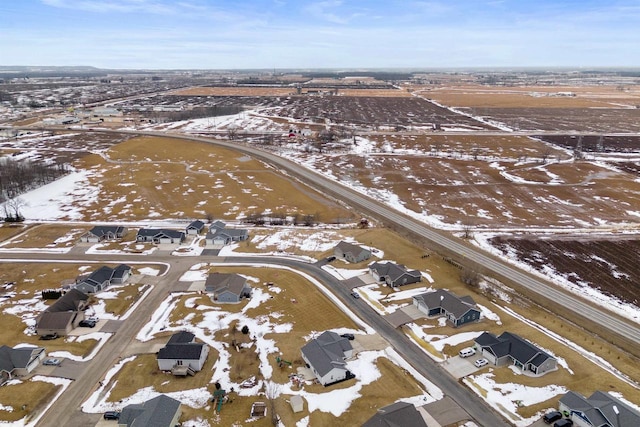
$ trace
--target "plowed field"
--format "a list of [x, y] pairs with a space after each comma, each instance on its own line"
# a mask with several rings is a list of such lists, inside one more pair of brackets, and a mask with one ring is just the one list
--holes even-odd
[[504, 253], [515, 253], [518, 259], [532, 266], [539, 271], [544, 272], [550, 268], [576, 285], [595, 288], [608, 295], [614, 296], [621, 300], [640, 306], [640, 266], [638, 262], [640, 258], [640, 240], [636, 238], [624, 238], [620, 239], [604, 238], [600, 240], [528, 238], [496, 237], [490, 242]]

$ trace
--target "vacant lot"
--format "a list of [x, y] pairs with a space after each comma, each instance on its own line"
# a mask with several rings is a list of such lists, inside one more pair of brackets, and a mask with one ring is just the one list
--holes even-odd
[[154, 217], [173, 218], [202, 218], [210, 214], [216, 218], [241, 219], [253, 213], [276, 212], [288, 215], [301, 214], [315, 215], [323, 222], [332, 222], [337, 218], [346, 218], [352, 215], [338, 205], [323, 196], [288, 179], [257, 161], [208, 144], [167, 138], [142, 137], [130, 140], [109, 150], [104, 157], [92, 155], [78, 162], [77, 166], [93, 170], [91, 182], [102, 190], [100, 200], [84, 208], [85, 218], [96, 220], [140, 219]]

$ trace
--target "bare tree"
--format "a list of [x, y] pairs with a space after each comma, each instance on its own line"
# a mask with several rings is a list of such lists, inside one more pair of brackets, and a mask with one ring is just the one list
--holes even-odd
[[18, 197], [16, 198], [8, 199], [5, 204], [4, 208], [6, 216], [4, 220], [14, 222], [19, 222], [24, 221], [21, 211], [27, 204], [25, 200]]
[[464, 239], [468, 239], [472, 237], [473, 235], [472, 233], [474, 225], [471, 221], [467, 220], [463, 222], [462, 231], [463, 229], [463, 237]]
[[552, 149], [553, 148], [546, 146], [541, 150], [540, 156], [541, 154], [541, 162], [542, 164], [546, 164], [548, 160], [552, 153]]
[[267, 402], [272, 424], [273, 426], [277, 426], [279, 423], [279, 417], [276, 410], [276, 400], [281, 393], [281, 386], [273, 381], [269, 381], [265, 383], [265, 395]]
[[466, 267], [460, 272], [460, 278], [462, 282], [471, 287], [478, 287], [480, 283], [481, 276], [476, 270]]

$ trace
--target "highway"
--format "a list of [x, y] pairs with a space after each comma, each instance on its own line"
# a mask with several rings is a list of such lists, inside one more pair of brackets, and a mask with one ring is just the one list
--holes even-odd
[[[208, 143], [238, 151], [265, 162], [323, 193], [328, 194], [360, 211], [382, 220], [385, 224], [391, 224], [406, 235], [430, 242], [437, 250], [452, 253], [457, 260], [465, 264], [481, 266], [484, 274], [491, 275], [513, 282], [547, 301], [552, 301], [565, 312], [571, 312], [583, 319], [595, 322], [610, 334], [616, 335], [620, 340], [629, 344], [625, 347], [636, 352], [640, 349], [640, 325], [613, 315], [605, 309], [591, 305], [574, 295], [569, 294], [546, 281], [528, 274], [514, 266], [486, 254], [480, 249], [465, 245], [455, 238], [433, 229], [421, 222], [402, 214], [381, 202], [360, 193], [320, 174], [277, 155], [242, 143], [188, 135], [172, 132], [159, 132], [128, 130], [88, 129], [74, 129], [74, 131], [113, 133], [177, 138]], [[54, 126], [46, 130], [61, 130]], [[513, 132], [504, 132], [501, 134], [518, 134]], [[496, 134], [500, 132], [490, 131]]]
[[[482, 250], [462, 244], [458, 239], [436, 231], [419, 221], [406, 216], [376, 200], [366, 196], [335, 181], [277, 155], [245, 145], [205, 138], [171, 135], [176, 137], [211, 143], [239, 151], [279, 168], [310, 186], [343, 202], [363, 212], [370, 213], [402, 230], [405, 234], [429, 241], [437, 248], [443, 248], [447, 251], [458, 255], [459, 260], [481, 266], [486, 274], [504, 278], [514, 282], [535, 294], [552, 301], [564, 311], [571, 311], [583, 318], [599, 323], [603, 328], [627, 341], [637, 349], [640, 348], [640, 325], [618, 317], [601, 308], [590, 305], [582, 300], [559, 289], [554, 285], [525, 273], [516, 267], [485, 254]], [[167, 136], [166, 132], [158, 135]]]

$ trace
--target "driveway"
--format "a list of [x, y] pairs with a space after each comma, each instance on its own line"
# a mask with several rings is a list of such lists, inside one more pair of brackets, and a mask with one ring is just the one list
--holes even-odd
[[451, 374], [454, 378], [459, 379], [474, 373], [480, 370], [474, 366], [473, 362], [481, 357], [477, 355], [474, 356], [466, 358], [462, 358], [459, 356], [451, 357], [442, 362], [441, 366]]

